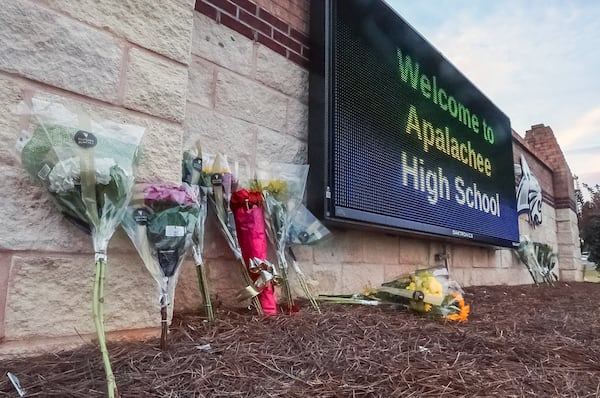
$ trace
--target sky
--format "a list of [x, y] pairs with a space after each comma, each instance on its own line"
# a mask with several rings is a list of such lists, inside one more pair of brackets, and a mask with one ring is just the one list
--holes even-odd
[[521, 136], [534, 125], [542, 123], [552, 128], [573, 174], [578, 176], [580, 182], [592, 185], [600, 184], [600, 0], [503, 0], [499, 1], [483, 0], [386, 0], [401, 16], [452, 63], [500, 109], [510, 118], [512, 128]]

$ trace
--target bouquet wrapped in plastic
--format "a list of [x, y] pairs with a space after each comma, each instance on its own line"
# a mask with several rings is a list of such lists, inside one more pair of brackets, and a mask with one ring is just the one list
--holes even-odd
[[198, 203], [198, 191], [186, 184], [179, 186], [171, 184], [137, 184], [136, 193], [121, 224], [134, 244], [146, 267], [156, 282], [159, 289], [159, 301], [161, 308], [161, 349], [166, 349], [169, 318], [172, 311], [172, 301], [179, 274], [181, 264], [188, 249], [192, 242], [192, 236], [195, 230], [200, 210]]
[[182, 162], [182, 182], [198, 190], [198, 205], [199, 209], [198, 216], [194, 231], [192, 235], [192, 245], [194, 261], [196, 266], [196, 270], [200, 294], [202, 298], [206, 317], [210, 321], [214, 321], [214, 315], [210, 293], [208, 279], [202, 255], [204, 244], [205, 226], [207, 214], [207, 203], [208, 187], [201, 185], [202, 169], [202, 159], [201, 148], [197, 147], [184, 151]]
[[388, 304], [395, 305], [401, 304], [413, 311], [425, 314], [433, 317], [462, 322], [467, 321], [471, 306], [465, 304], [462, 290], [458, 284], [450, 279], [447, 269], [443, 267], [437, 267], [419, 270], [406, 277], [401, 277], [391, 281], [383, 283], [380, 287], [367, 290], [361, 294], [357, 294], [350, 297], [343, 297], [321, 296], [322, 300], [342, 303], [376, 305]]
[[320, 312], [319, 306], [312, 293], [305, 276], [300, 268], [292, 249], [293, 244], [309, 244], [314, 243], [330, 233], [302, 204], [308, 170], [309, 165], [301, 165], [282, 163], [274, 163], [261, 166], [257, 171], [254, 188], [263, 193], [265, 204], [265, 216], [269, 238], [277, 253], [277, 264], [281, 273], [283, 295], [287, 303], [287, 308], [291, 311], [294, 306], [289, 277], [289, 267], [287, 257], [288, 253], [292, 259], [292, 265], [307, 299], [316, 311]]
[[526, 236], [522, 238], [517, 251], [520, 259], [526, 266], [535, 284], [545, 283], [549, 285], [553, 286], [558, 277], [554, 271], [558, 264], [558, 256], [551, 246], [547, 244], [537, 242], [533, 242]]
[[[239, 301], [250, 299], [258, 314], [264, 315], [262, 304], [259, 298], [262, 289], [256, 286], [255, 281], [250, 275], [249, 270], [250, 265], [249, 260], [254, 258], [247, 254], [245, 261], [238, 235], [238, 229], [231, 205], [233, 193], [238, 190], [239, 182], [239, 173], [232, 170], [227, 159], [224, 155], [211, 156], [198, 150], [197, 155], [202, 155], [202, 172], [200, 178], [200, 184], [207, 194], [208, 201], [213, 209], [220, 229], [235, 257], [240, 263], [241, 275], [245, 286], [238, 296]], [[255, 270], [263, 268], [264, 263], [258, 267], [251, 267]], [[270, 267], [266, 267], [273, 272], [267, 274], [274, 275], [274, 271]], [[259, 275], [255, 273], [255, 278]]]
[[134, 166], [137, 160], [138, 150], [144, 131], [142, 127], [94, 119], [80, 109], [70, 109], [60, 103], [46, 101], [34, 96], [30, 102], [21, 104], [18, 110], [28, 124], [17, 142], [21, 163], [29, 175], [48, 191], [59, 210], [69, 219], [91, 234], [95, 253], [95, 275], [93, 293], [93, 319], [97, 331], [107, 379], [109, 397], [115, 397], [117, 389], [106, 346], [103, 320], [104, 282], [108, 243], [126, 211], [131, 195], [134, 182]]

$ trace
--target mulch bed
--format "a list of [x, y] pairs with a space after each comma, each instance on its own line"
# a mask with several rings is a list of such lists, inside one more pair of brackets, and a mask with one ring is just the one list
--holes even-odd
[[[465, 289], [472, 312], [468, 322], [459, 324], [430, 319], [401, 310], [378, 307], [323, 304], [324, 313], [319, 315], [307, 310], [292, 315], [261, 319], [249, 314], [220, 309], [214, 323], [209, 325], [197, 316], [189, 315], [176, 318], [171, 328], [168, 351], [160, 352], [157, 341], [111, 344], [109, 348], [121, 397], [439, 397], [600, 397], [600, 283], [561, 283], [554, 287], [518, 286], [473, 287]], [[36, 357], [0, 361], [0, 368], [18, 376], [29, 397], [105, 397], [105, 380], [99, 352], [95, 346], [90, 345], [74, 351]], [[19, 397], [3, 374], [0, 389], [0, 397]]]

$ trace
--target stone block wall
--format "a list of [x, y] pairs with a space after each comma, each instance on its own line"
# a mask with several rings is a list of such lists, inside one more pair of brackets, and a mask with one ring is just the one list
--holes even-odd
[[[167, 0], [152, 2], [141, 0], [44, 0], [6, 0], [0, 10], [0, 170], [4, 195], [0, 210], [4, 226], [0, 231], [0, 354], [69, 346], [92, 337], [90, 288], [93, 275], [93, 252], [90, 239], [58, 214], [46, 194], [31, 184], [12, 153], [21, 120], [11, 112], [20, 101], [33, 94], [81, 108], [95, 117], [140, 125], [146, 129], [142, 145], [139, 180], [179, 182], [181, 150], [200, 140], [204, 152], [221, 152], [249, 167], [262, 160], [302, 163], [307, 162], [308, 114], [308, 61], [310, 57], [307, 0]], [[397, 236], [379, 232], [333, 229], [331, 238], [314, 247], [297, 248], [296, 255], [317, 292], [330, 294], [353, 293], [423, 267], [444, 265], [439, 255], [447, 255], [452, 277], [463, 285], [531, 283], [530, 276], [511, 250], [469, 246], [417, 236]], [[114, 338], [154, 335], [157, 331], [158, 309], [156, 288], [125, 234], [118, 230], [109, 247], [106, 312], [107, 328]], [[544, 188], [544, 224], [534, 230], [521, 215], [519, 222], [521, 233], [552, 244], [561, 254], [561, 279], [577, 281], [581, 273], [574, 254], [576, 219], [568, 203], [569, 189], [563, 187], [566, 178], [554, 176], [557, 166], [565, 173], [564, 165], [537, 156], [538, 144], [515, 137], [515, 155], [523, 153]], [[204, 255], [216, 305], [240, 305], [232, 300], [241, 286], [237, 265], [212, 216], [208, 217]], [[195, 311], [201, 306], [193, 262], [185, 262], [175, 301], [175, 311]]]
[[[3, 196], [0, 211], [3, 226], [0, 230], [0, 324], [1, 352], [20, 351], [37, 347], [31, 340], [43, 341], [45, 347], [52, 347], [52, 341], [65, 345], [92, 337], [91, 292], [94, 271], [92, 239], [61, 217], [45, 192], [33, 185], [19, 164], [13, 150], [21, 126], [19, 118], [13, 113], [18, 103], [34, 95], [85, 110], [94, 119], [106, 119], [145, 127], [139, 172], [140, 180], [180, 181], [180, 157], [185, 115], [194, 13], [194, 0], [168, 0], [157, 2], [138, 0], [84, 0], [75, 2], [66, 0], [31, 1], [27, 0], [5, 0], [0, 8], [0, 165]], [[125, 234], [119, 231], [109, 245], [109, 264], [106, 286], [106, 323], [108, 331], [135, 330], [138, 337], [154, 334], [160, 318], [156, 288]]]

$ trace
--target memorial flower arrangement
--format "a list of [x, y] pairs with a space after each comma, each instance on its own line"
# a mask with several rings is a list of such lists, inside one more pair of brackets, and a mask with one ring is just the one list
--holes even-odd
[[558, 256], [551, 246], [547, 244], [537, 242], [533, 242], [526, 236], [522, 238], [517, 250], [520, 259], [526, 266], [535, 284], [545, 283], [551, 286], [559, 279], [554, 270], [558, 263]]
[[[221, 154], [214, 156], [202, 153], [202, 172], [200, 178], [201, 187], [206, 191], [208, 201], [213, 209], [217, 219], [218, 226], [234, 255], [240, 264], [240, 272], [245, 286], [239, 294], [237, 298], [241, 301], [249, 299], [259, 315], [264, 314], [261, 302], [258, 297], [261, 290], [256, 287], [254, 281], [250, 275], [247, 264], [242, 253], [242, 249], [238, 238], [235, 217], [230, 205], [232, 197], [232, 193], [238, 190], [239, 182], [239, 172], [233, 172], [226, 157]], [[236, 164], [236, 169], [239, 169], [238, 164]]]
[[165, 350], [167, 346], [168, 323], [172, 312], [172, 302], [179, 274], [181, 264], [188, 249], [192, 243], [192, 237], [195, 232], [200, 211], [198, 199], [198, 191], [187, 184], [180, 186], [172, 184], [138, 184], [133, 198], [122, 223], [123, 227], [132, 241], [143, 261], [145, 266], [156, 282], [159, 290], [159, 301], [161, 308], [161, 349]]
[[200, 294], [203, 301], [205, 311], [205, 315], [208, 321], [214, 321], [214, 314], [207, 275], [202, 255], [204, 244], [205, 226], [207, 214], [207, 201], [208, 187], [200, 185], [202, 173], [202, 152], [200, 146], [187, 150], [183, 153], [182, 166], [182, 182], [198, 190], [198, 204], [199, 210], [196, 224], [192, 237], [193, 242], [192, 246], [194, 259]]
[[107, 249], [108, 243], [126, 211], [131, 195], [134, 182], [134, 168], [137, 158], [138, 150], [144, 131], [142, 127], [117, 123], [107, 120], [93, 120], [90, 115], [80, 109], [70, 109], [58, 102], [50, 102], [35, 96], [28, 102], [21, 104], [18, 110], [29, 129], [24, 130], [17, 143], [22, 166], [33, 179], [47, 190], [59, 210], [69, 219], [91, 234], [95, 256], [95, 273], [92, 302], [94, 324], [98, 335], [99, 344], [105, 370], [109, 397], [119, 396], [106, 345], [103, 316], [104, 308], [104, 282], [107, 263]]
[[247, 267], [254, 286], [259, 293], [257, 297], [263, 311], [264, 315], [275, 315], [277, 311], [277, 302], [275, 297], [274, 284], [279, 282], [277, 271], [273, 265], [267, 260], [268, 245], [263, 211], [264, 203], [262, 192], [253, 190], [240, 189], [233, 193], [230, 205], [234, 215], [237, 236], [241, 251], [243, 260]]
[[259, 167], [254, 184], [254, 189], [262, 192], [265, 203], [265, 217], [267, 228], [268, 236], [277, 254], [277, 264], [281, 274], [283, 294], [289, 312], [295, 307], [290, 285], [288, 255], [292, 260], [292, 266], [306, 297], [316, 311], [320, 312], [319, 306], [311, 290], [306, 277], [300, 268], [292, 248], [292, 244], [306, 244], [313, 243], [327, 235], [329, 231], [313, 217], [310, 223], [304, 222], [312, 216], [302, 204], [308, 170], [308, 165], [301, 165], [282, 163], [274, 163]]
[[406, 277], [401, 277], [391, 281], [383, 283], [380, 287], [367, 290], [360, 294], [356, 294], [350, 297], [320, 296], [321, 300], [341, 303], [371, 305], [403, 305], [412, 311], [424, 314], [432, 317], [461, 322], [467, 321], [470, 311], [470, 306], [465, 303], [462, 290], [459, 285], [450, 279], [446, 268], [440, 267], [418, 270]]

